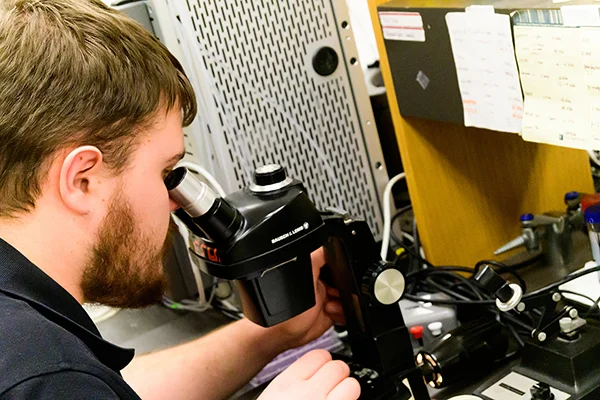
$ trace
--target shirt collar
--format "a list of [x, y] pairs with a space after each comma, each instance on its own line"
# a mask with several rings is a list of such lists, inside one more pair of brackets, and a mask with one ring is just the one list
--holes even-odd
[[16, 249], [0, 238], [0, 292], [12, 297], [24, 300], [45, 317], [79, 337], [101, 362], [114, 371], [118, 372], [132, 361], [134, 354], [134, 350], [119, 347], [104, 340], [88, 314], [72, 295], [35, 265]]

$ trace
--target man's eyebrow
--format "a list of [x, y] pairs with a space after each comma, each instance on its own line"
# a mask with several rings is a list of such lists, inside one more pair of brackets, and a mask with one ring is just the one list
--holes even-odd
[[183, 151], [179, 153], [167, 160], [167, 164], [174, 164], [182, 159], [185, 155], [185, 151]]

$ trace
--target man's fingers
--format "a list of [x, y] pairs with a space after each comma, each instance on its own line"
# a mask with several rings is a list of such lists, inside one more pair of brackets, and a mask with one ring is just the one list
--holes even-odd
[[342, 306], [339, 302], [335, 301], [328, 301], [325, 305], [325, 311], [329, 314], [343, 314], [343, 310]]
[[325, 255], [322, 247], [311, 253], [311, 260], [313, 276], [313, 281], [316, 282], [319, 280], [321, 269], [325, 264]]
[[339, 290], [329, 286], [327, 286], [327, 292], [328, 296], [335, 298], [339, 298], [340, 296]]
[[318, 249], [311, 253], [311, 259], [312, 265], [318, 269], [319, 269], [325, 265], [325, 256], [323, 248], [322, 247]]
[[326, 399], [327, 400], [357, 400], [360, 396], [361, 390], [360, 385], [356, 379], [352, 378], [346, 378], [330, 392]]
[[318, 370], [309, 380], [309, 384], [313, 387], [317, 388], [324, 393], [329, 393], [342, 381], [349, 376], [350, 370], [347, 364], [340, 360], [336, 361], [332, 361], [327, 363]]
[[315, 296], [316, 304], [322, 306], [323, 306], [327, 298], [325, 286], [322, 281], [317, 281], [315, 284]]
[[329, 316], [334, 325], [346, 326], [346, 319], [344, 314], [330, 314]]
[[326, 363], [330, 362], [332, 358], [330, 353], [324, 350], [314, 350], [304, 355], [279, 375], [278, 380], [307, 380], [314, 376]]

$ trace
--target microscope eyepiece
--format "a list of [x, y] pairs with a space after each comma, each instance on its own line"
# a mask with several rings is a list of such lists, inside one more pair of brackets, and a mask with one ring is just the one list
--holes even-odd
[[[243, 218], [236, 209], [223, 199], [217, 196], [207, 185], [196, 178], [185, 168], [180, 167], [175, 169], [164, 179], [171, 198], [181, 206], [181, 210], [176, 211], [176, 215], [189, 227], [198, 228], [210, 239], [215, 242], [222, 243], [229, 240], [243, 223]], [[198, 234], [197, 230], [193, 229], [194, 233]]]
[[217, 196], [213, 191], [209, 189], [207, 185], [197, 179], [185, 168], [180, 167], [173, 170], [165, 179], [165, 184], [172, 199], [176, 201], [192, 218], [197, 218], [207, 213], [213, 206], [217, 200]]

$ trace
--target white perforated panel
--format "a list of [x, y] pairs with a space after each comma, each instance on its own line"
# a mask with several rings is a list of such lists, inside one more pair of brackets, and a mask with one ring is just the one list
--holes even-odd
[[[253, 168], [264, 164], [278, 163], [287, 167], [289, 175], [304, 182], [312, 199], [321, 208], [329, 206], [341, 207], [367, 220], [374, 233], [381, 233], [381, 211], [376, 180], [387, 179], [378, 141], [372, 146], [376, 133], [366, 91], [359, 100], [352, 79], [362, 78], [360, 66], [348, 49], [352, 49], [352, 31], [341, 28], [340, 13], [328, 0], [305, 1], [237, 0], [172, 0], [166, 3], [171, 14], [171, 29], [175, 30], [186, 71], [193, 69], [201, 110], [198, 124], [187, 131], [189, 158], [210, 168], [229, 191], [249, 185]], [[312, 64], [313, 55], [324, 46], [332, 47], [339, 56], [340, 64], [333, 75], [324, 78], [315, 73]], [[167, 28], [162, 17], [160, 28], [164, 35]], [[378, 169], [373, 168], [377, 162], [383, 165]]]

